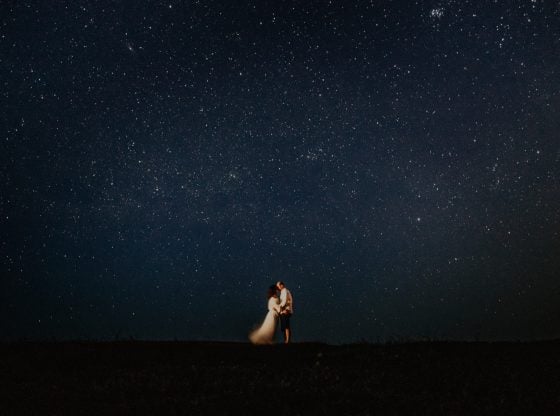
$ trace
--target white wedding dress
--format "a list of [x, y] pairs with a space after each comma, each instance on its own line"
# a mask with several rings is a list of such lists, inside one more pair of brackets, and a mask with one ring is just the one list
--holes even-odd
[[268, 303], [268, 312], [261, 326], [250, 333], [249, 337], [250, 341], [254, 344], [262, 345], [267, 344], [272, 344], [274, 340], [274, 336], [276, 331], [276, 327], [280, 310], [279, 301], [278, 297], [270, 297]]

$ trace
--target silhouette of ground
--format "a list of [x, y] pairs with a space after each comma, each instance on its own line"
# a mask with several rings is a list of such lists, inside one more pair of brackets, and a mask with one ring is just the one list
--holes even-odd
[[421, 415], [557, 415], [560, 410], [560, 342], [522, 343], [418, 343], [387, 345], [362, 344], [341, 346], [318, 344], [299, 344], [264, 347], [231, 343], [134, 342], [15, 343], [0, 345], [0, 415], [54, 415], [147, 414], [188, 415], [206, 414], [219, 415], [239, 414], [312, 415]]

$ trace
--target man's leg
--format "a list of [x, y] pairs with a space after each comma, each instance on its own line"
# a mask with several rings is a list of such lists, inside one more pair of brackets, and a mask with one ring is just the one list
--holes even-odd
[[284, 320], [284, 340], [285, 344], [289, 344], [291, 339], [291, 327], [290, 322], [291, 314], [286, 314]]
[[284, 336], [285, 344], [289, 344], [290, 342], [291, 331], [288, 327], [285, 331]]
[[284, 343], [287, 343], [288, 336], [289, 336], [287, 333], [289, 329], [289, 326], [288, 315], [284, 314], [280, 314], [280, 329], [284, 339]]

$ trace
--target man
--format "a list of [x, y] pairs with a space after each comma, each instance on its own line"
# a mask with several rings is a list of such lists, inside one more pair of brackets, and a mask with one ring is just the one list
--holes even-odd
[[284, 343], [289, 344], [291, 340], [291, 336], [290, 319], [293, 313], [293, 299], [290, 291], [286, 287], [282, 281], [278, 281], [276, 286], [280, 292], [280, 328], [284, 336]]

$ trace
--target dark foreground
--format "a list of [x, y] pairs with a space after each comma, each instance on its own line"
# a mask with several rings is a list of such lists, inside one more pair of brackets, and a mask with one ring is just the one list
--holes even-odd
[[556, 415], [560, 414], [560, 342], [549, 342], [525, 344], [447, 343], [418, 343], [395, 345], [363, 345], [331, 346], [319, 344], [295, 344], [290, 346], [256, 347], [244, 344], [157, 342], [118, 342], [114, 343], [33, 343], [5, 344], [0, 347], [0, 415], [81, 415], [123, 414], [140, 415], [157, 414], [212, 415], [239, 414], [280, 415], [317, 414], [340, 415], [354, 414], [405, 415]]

